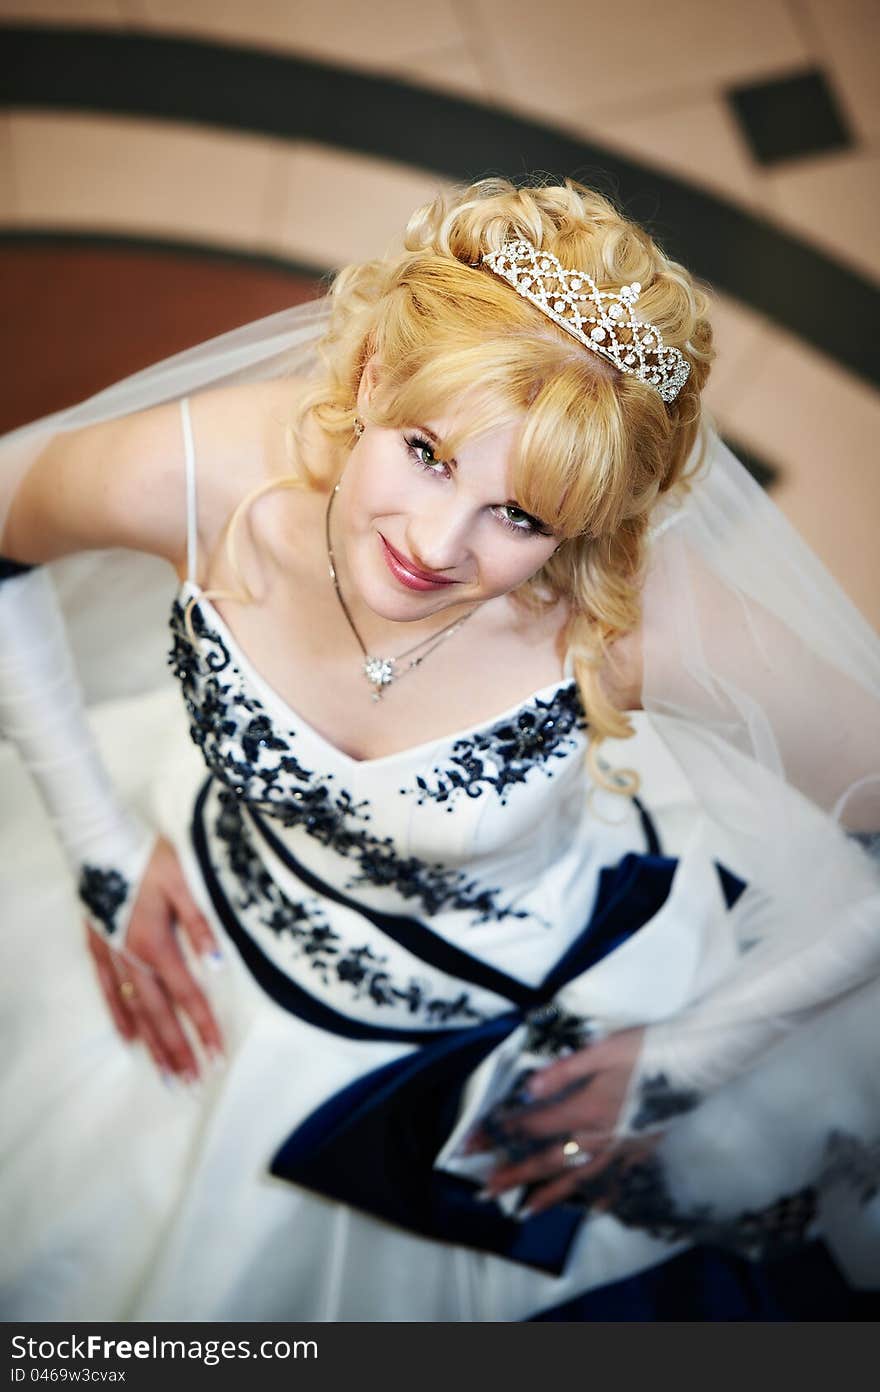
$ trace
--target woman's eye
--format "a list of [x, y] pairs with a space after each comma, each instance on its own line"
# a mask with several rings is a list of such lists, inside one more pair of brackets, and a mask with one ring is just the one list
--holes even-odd
[[497, 514], [504, 525], [513, 531], [522, 534], [548, 536], [552, 535], [551, 531], [538, 520], [514, 505], [501, 505], [497, 510]]
[[406, 441], [410, 453], [417, 464], [427, 472], [434, 474], [442, 474], [446, 469], [446, 465], [435, 457], [433, 448], [429, 442], [419, 437], [413, 437]]

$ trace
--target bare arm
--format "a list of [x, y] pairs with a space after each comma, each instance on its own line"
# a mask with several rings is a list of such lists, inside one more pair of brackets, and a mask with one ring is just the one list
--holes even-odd
[[13, 499], [2, 539], [3, 554], [13, 560], [32, 564], [46, 562], [74, 552], [120, 546], [161, 556], [177, 565], [186, 550], [185, 490], [179, 404], [174, 402], [118, 420], [56, 435], [34, 462]]
[[[13, 498], [0, 541], [0, 553], [14, 561], [36, 565], [79, 551], [121, 547], [159, 556], [181, 571], [186, 551], [185, 465], [179, 402], [174, 401], [115, 420], [55, 435], [29, 469]], [[201, 549], [211, 550], [240, 498], [281, 464], [284, 419], [289, 413], [292, 385], [285, 380], [216, 389], [190, 398], [198, 461], [198, 515]]]
[[[0, 723], [11, 732], [38, 785], [68, 852], [68, 859], [89, 917], [89, 941], [104, 992], [121, 1033], [142, 1036], [159, 1067], [187, 1076], [197, 1073], [198, 1062], [177, 1018], [178, 1010], [190, 1017], [206, 1050], [220, 1048], [220, 1034], [207, 1000], [184, 961], [176, 929], [182, 928], [196, 953], [212, 952], [217, 942], [189, 893], [172, 847], [144, 825], [120, 799], [101, 762], [78, 696], [77, 683], [49, 575], [40, 569], [0, 585]], [[118, 420], [54, 436], [35, 459], [13, 498], [0, 547], [9, 559], [36, 566], [79, 550], [123, 547], [158, 555], [180, 570], [186, 549], [185, 475], [179, 403], [175, 402]], [[201, 434], [206, 465], [216, 459], [218, 431], [228, 454], [243, 455], [239, 441], [248, 430], [242, 393], [233, 401], [193, 403], [200, 423], [215, 422]], [[225, 511], [223, 491], [210, 483], [224, 474], [207, 466], [200, 480], [200, 511], [211, 523]], [[97, 881], [105, 892], [96, 898]]]

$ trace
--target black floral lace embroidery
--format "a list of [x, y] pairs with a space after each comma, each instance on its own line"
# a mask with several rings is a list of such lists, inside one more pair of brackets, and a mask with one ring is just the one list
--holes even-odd
[[553, 1001], [529, 1010], [525, 1018], [527, 1029], [524, 1047], [527, 1052], [546, 1056], [554, 1059], [587, 1046], [595, 1036], [595, 1027], [589, 1019], [566, 1012]]
[[510, 788], [525, 782], [533, 770], [539, 769], [549, 777], [551, 773], [550, 761], [565, 757], [577, 746], [571, 732], [587, 726], [576, 683], [572, 682], [545, 700], [536, 697], [515, 715], [455, 742], [447, 766], [434, 769], [432, 781], [418, 776], [419, 804], [429, 800], [446, 804], [451, 813], [457, 795], [477, 798], [490, 789], [495, 791], [502, 805], [506, 804]]
[[129, 881], [116, 869], [107, 869], [85, 863], [81, 869], [78, 885], [78, 895], [97, 920], [103, 924], [108, 933], [113, 934], [117, 927], [117, 914], [127, 899], [130, 888]]
[[869, 1143], [844, 1132], [834, 1130], [828, 1137], [820, 1183], [825, 1187], [841, 1185], [856, 1193], [861, 1204], [866, 1204], [872, 1201], [880, 1191], [880, 1137]]
[[298, 902], [288, 898], [267, 872], [249, 839], [239, 804], [233, 794], [221, 790], [215, 832], [226, 848], [228, 862], [238, 883], [237, 906], [240, 910], [254, 909], [259, 922], [293, 947], [295, 958], [304, 959], [325, 986], [335, 981], [349, 986], [355, 999], [369, 998], [376, 1007], [404, 1004], [411, 1015], [418, 1015], [433, 1023], [461, 1022], [478, 1023], [486, 1017], [473, 1006], [469, 993], [463, 990], [451, 998], [434, 995], [429, 986], [413, 977], [404, 983], [396, 982], [386, 967], [387, 959], [367, 945], [346, 946], [339, 934], [328, 923], [318, 898]]
[[871, 1144], [837, 1130], [827, 1136], [824, 1161], [815, 1183], [784, 1195], [767, 1206], [722, 1217], [714, 1213], [710, 1204], [696, 1205], [689, 1210], [680, 1209], [671, 1197], [661, 1161], [655, 1155], [628, 1165], [624, 1156], [613, 1159], [603, 1172], [579, 1185], [578, 1198], [590, 1207], [598, 1198], [609, 1202], [609, 1211], [627, 1226], [639, 1228], [660, 1239], [717, 1245], [752, 1259], [765, 1260], [792, 1254], [814, 1235], [820, 1195], [829, 1186], [842, 1184], [855, 1191], [862, 1205], [870, 1202], [880, 1188], [880, 1139]]
[[175, 599], [171, 614], [173, 643], [168, 660], [181, 685], [190, 720], [190, 732], [210, 769], [236, 797], [288, 827], [297, 826], [353, 863], [357, 870], [345, 884], [349, 890], [363, 884], [393, 888], [405, 899], [417, 899], [429, 914], [450, 909], [473, 913], [472, 923], [534, 916], [501, 902], [501, 890], [481, 885], [461, 870], [398, 854], [390, 837], [379, 838], [367, 826], [371, 818], [368, 802], [356, 802], [347, 791], [334, 785], [333, 774], [320, 778], [303, 766], [292, 750], [293, 732], [280, 732], [257, 697], [250, 695], [222, 637], [207, 625], [198, 604], [191, 606], [192, 627], [200, 645], [194, 649], [185, 631], [183, 606]]
[[713, 1244], [755, 1260], [765, 1260], [790, 1254], [807, 1241], [816, 1216], [818, 1196], [812, 1185], [782, 1197], [764, 1208], [746, 1211], [724, 1218], [714, 1215], [711, 1205], [697, 1205], [689, 1210], [678, 1209], [669, 1191], [662, 1165], [655, 1156], [628, 1164], [624, 1158], [616, 1158], [599, 1174], [581, 1184], [577, 1191], [579, 1199], [589, 1207], [601, 1199], [616, 1218], [626, 1226], [643, 1230], [654, 1237], [669, 1242], [688, 1240], [696, 1244]]
[[200, 643], [195, 649], [186, 635], [183, 606], [175, 599], [171, 609], [172, 646], [167, 659], [181, 685], [190, 720], [190, 733], [210, 768], [238, 795], [258, 804], [268, 812], [283, 812], [286, 800], [280, 779], [284, 776], [307, 787], [313, 776], [299, 763], [288, 742], [276, 731], [260, 700], [248, 694], [222, 637], [207, 625], [197, 603], [190, 610], [193, 631]]
[[644, 1130], [695, 1108], [701, 1101], [701, 1094], [693, 1089], [673, 1085], [663, 1072], [644, 1077], [640, 1082], [638, 1089], [638, 1107], [631, 1124], [633, 1131]]

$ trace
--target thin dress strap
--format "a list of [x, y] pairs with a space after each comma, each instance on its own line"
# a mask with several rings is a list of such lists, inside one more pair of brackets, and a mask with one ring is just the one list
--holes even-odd
[[190, 583], [197, 584], [197, 503], [195, 454], [192, 425], [188, 397], [182, 397], [180, 403], [185, 455], [186, 477], [187, 531], [187, 578]]

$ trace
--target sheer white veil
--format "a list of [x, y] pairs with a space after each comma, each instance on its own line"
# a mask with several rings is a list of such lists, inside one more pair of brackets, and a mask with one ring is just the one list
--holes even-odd
[[[874, 1025], [880, 970], [880, 867], [870, 843], [880, 830], [880, 640], [818, 559], [709, 425], [703, 467], [685, 499], [663, 499], [652, 526], [642, 628], [644, 717], [673, 757], [701, 810], [688, 846], [688, 858], [719, 861], [748, 886], [733, 910], [718, 917], [721, 946], [709, 968], [696, 972], [690, 1000], [666, 1019], [661, 1011], [647, 1032], [642, 1071], [709, 1093], [745, 1098], [743, 1077], [753, 1077], [763, 1136], [769, 1134], [763, 1080], [776, 1072], [773, 1161], [764, 1167], [766, 1198], [827, 1165], [827, 1136], [845, 1132], [866, 1155], [880, 1140], [880, 1115]], [[81, 403], [18, 429], [0, 440], [0, 553], [4, 513], [25, 473], [54, 434], [117, 417], [211, 387], [309, 372], [330, 316], [326, 299], [262, 318], [160, 362]], [[108, 552], [52, 563], [65, 595], [83, 680], [92, 698], [165, 681], [165, 625], [173, 578], [163, 564], [130, 553]], [[796, 1036], [820, 1051], [839, 1083], [834, 1105], [792, 1115], [782, 1094]], [[694, 1157], [709, 1171], [698, 1125], [685, 1117], [678, 1123], [678, 1183], [691, 1194]]]
[[[805, 1017], [878, 977], [880, 969], [880, 863], [875, 857], [880, 826], [880, 640], [812, 551], [715, 432], [710, 429], [705, 468], [681, 507], [672, 499], [657, 511], [644, 596], [642, 701], [648, 720], [681, 768], [704, 813], [698, 834], [706, 850], [745, 881], [748, 888], [729, 917], [732, 955], [727, 975], [675, 1023], [654, 1031], [655, 1059], [706, 1089], [729, 1078]], [[880, 1115], [871, 1124], [880, 1135]]]

